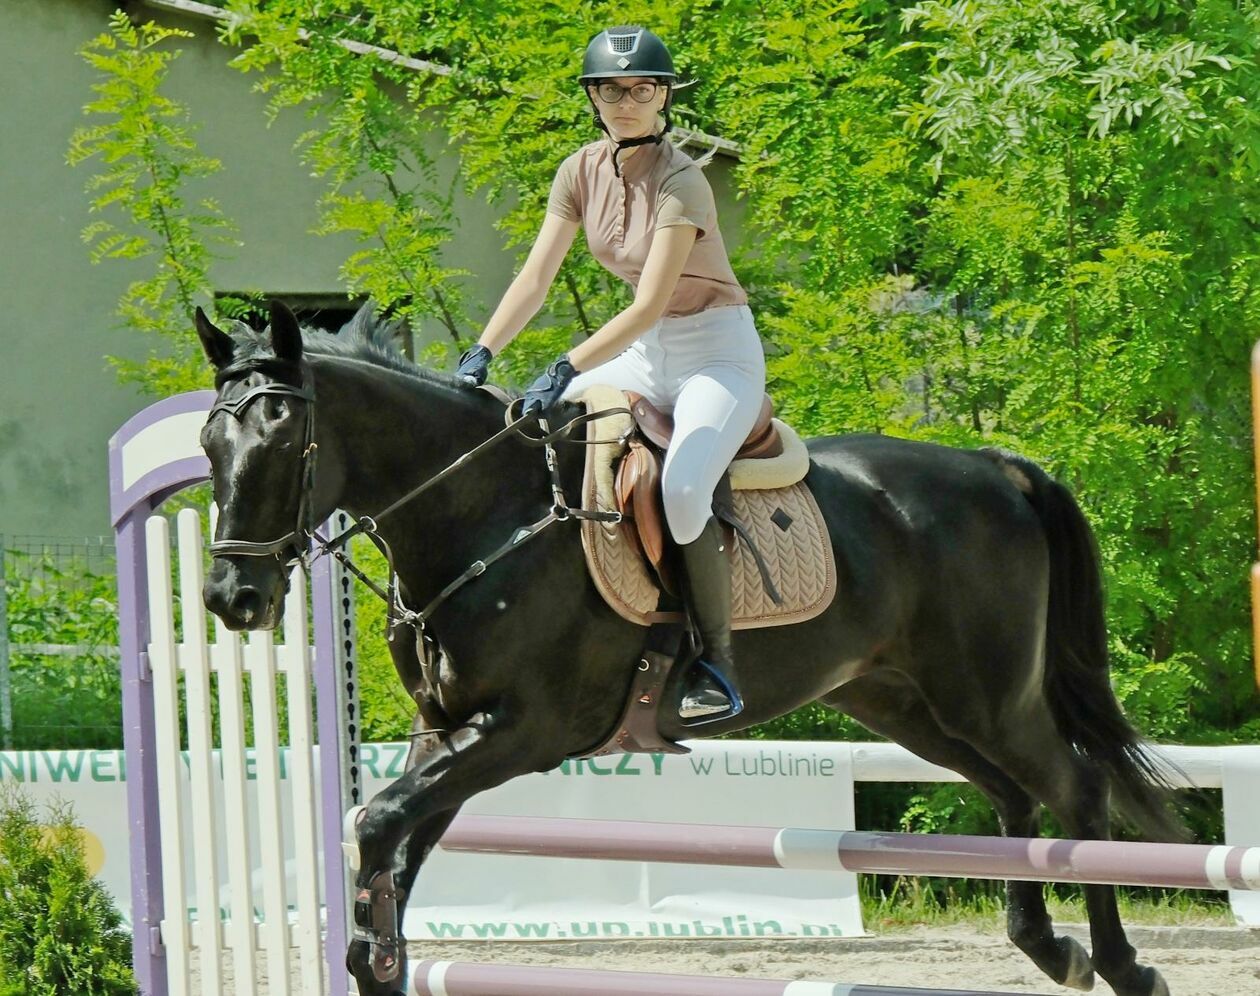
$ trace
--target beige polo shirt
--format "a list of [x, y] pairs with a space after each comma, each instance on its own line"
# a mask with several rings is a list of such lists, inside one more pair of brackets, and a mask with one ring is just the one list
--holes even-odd
[[605, 137], [578, 150], [561, 164], [552, 186], [547, 211], [583, 225], [590, 251], [605, 268], [637, 288], [656, 229], [679, 225], [694, 225], [699, 233], [664, 312], [666, 317], [690, 315], [715, 307], [747, 303], [747, 297], [732, 270], [718, 225], [713, 192], [700, 167], [685, 153], [668, 142], [640, 146], [634, 154], [620, 159], [621, 177], [615, 175], [612, 159], [614, 145]]

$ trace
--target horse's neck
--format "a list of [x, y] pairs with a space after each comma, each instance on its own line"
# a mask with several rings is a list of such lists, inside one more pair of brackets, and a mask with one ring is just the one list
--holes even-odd
[[317, 433], [328, 440], [323, 445], [335, 451], [344, 473], [337, 505], [360, 514], [372, 514], [397, 499], [483, 439], [492, 429], [492, 414], [474, 398], [464, 398], [440, 385], [423, 382], [391, 370], [356, 361], [320, 357], [315, 363]]
[[[326, 359], [316, 365], [317, 435], [323, 437], [340, 482], [339, 494], [323, 497], [356, 516], [376, 516], [502, 428], [502, 408], [485, 395], [453, 390], [365, 364]], [[536, 480], [543, 465], [542, 454], [505, 439], [457, 470], [435, 488], [407, 502], [378, 524], [399, 559], [400, 574], [407, 559], [422, 559], [427, 567], [440, 570], [473, 555], [468, 525], [490, 507], [507, 519], [518, 514], [509, 506], [531, 493], [546, 498], [545, 481]], [[517, 485], [505, 490], [504, 481]]]

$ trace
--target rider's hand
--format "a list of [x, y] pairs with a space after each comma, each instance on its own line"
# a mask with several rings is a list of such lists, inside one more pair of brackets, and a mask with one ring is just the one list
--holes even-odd
[[489, 349], [484, 346], [478, 344], [471, 347], [461, 355], [459, 365], [456, 374], [466, 385], [472, 388], [479, 387], [485, 383], [488, 373], [488, 367], [493, 355]]
[[534, 381], [524, 395], [522, 415], [527, 415], [534, 411], [543, 416], [560, 401], [562, 395], [577, 373], [566, 353], [549, 365], [544, 373]]

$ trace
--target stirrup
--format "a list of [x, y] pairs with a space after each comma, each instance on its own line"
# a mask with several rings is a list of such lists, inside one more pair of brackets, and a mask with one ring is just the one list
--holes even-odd
[[[729, 719], [742, 713], [744, 704], [741, 696], [730, 680], [721, 670], [704, 658], [699, 658], [692, 666], [702, 668], [702, 673], [697, 685], [710, 684], [709, 690], [715, 690], [726, 699], [725, 704], [714, 704], [714, 708], [706, 709], [702, 704], [698, 704], [703, 711], [697, 711], [690, 715], [684, 714], [682, 702], [679, 708], [679, 715], [685, 728], [694, 728]], [[683, 704], [692, 692], [690, 690], [683, 693]]]

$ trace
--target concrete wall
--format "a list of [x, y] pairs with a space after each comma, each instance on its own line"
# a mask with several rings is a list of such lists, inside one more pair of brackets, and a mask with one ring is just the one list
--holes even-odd
[[[75, 51], [106, 28], [111, 5], [97, 0], [46, 0], [30, 3], [0, 2], [0, 288], [0, 533], [68, 536], [108, 533], [107, 439], [124, 420], [153, 400], [118, 384], [105, 356], [143, 357], [152, 344], [119, 327], [113, 310], [128, 282], [153, 272], [144, 262], [91, 265], [78, 233], [90, 219], [84, 185], [94, 166], [67, 167], [64, 155], [73, 129], [87, 122], [80, 109], [90, 98], [94, 74]], [[201, 152], [221, 159], [225, 170], [205, 186], [237, 226], [244, 246], [213, 266], [212, 278], [219, 289], [323, 294], [340, 292], [337, 268], [354, 247], [348, 238], [311, 236], [322, 181], [311, 179], [293, 151], [294, 140], [311, 122], [294, 110], [268, 125], [264, 97], [250, 91], [253, 80], [225, 66], [231, 52], [218, 44], [208, 22], [138, 8], [147, 16], [194, 30], [198, 37], [182, 41], [166, 93], [190, 108]], [[449, 262], [477, 274], [468, 294], [473, 307], [491, 308], [511, 277], [513, 261], [493, 228], [494, 212], [478, 197], [458, 202], [459, 231]], [[727, 162], [718, 161], [708, 171], [720, 200], [727, 243], [736, 244]], [[446, 148], [445, 135], [434, 134], [434, 153]]]

